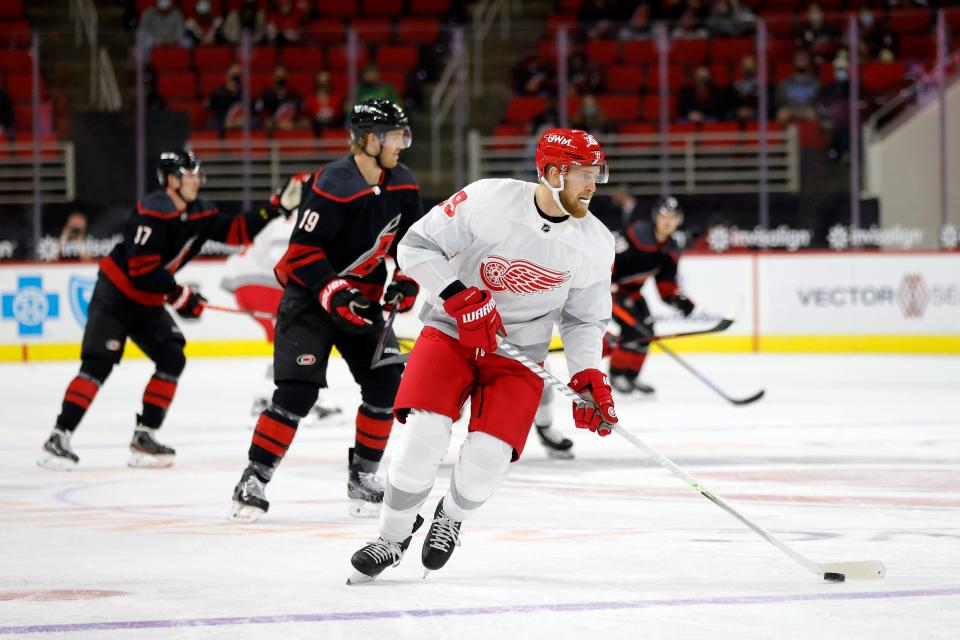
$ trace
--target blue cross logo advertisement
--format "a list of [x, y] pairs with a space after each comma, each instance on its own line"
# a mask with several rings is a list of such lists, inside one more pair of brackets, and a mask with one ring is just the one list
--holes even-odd
[[89, 306], [96, 281], [96, 277], [85, 277], [76, 275], [72, 275], [68, 284], [68, 299], [75, 319], [80, 327], [85, 327], [89, 314]]
[[44, 323], [48, 320], [60, 318], [59, 307], [59, 295], [55, 293], [44, 291], [42, 277], [38, 275], [18, 276], [18, 283], [16, 291], [2, 293], [2, 320], [13, 320], [18, 324], [18, 336], [42, 336], [44, 331]]

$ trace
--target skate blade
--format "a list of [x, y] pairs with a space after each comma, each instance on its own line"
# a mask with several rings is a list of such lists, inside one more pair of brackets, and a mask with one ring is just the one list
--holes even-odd
[[383, 503], [373, 503], [358, 499], [351, 499], [351, 503], [348, 511], [350, 516], [361, 518], [374, 518], [379, 516], [381, 505]]
[[369, 576], [358, 571], [354, 571], [351, 576], [347, 578], [346, 583], [348, 585], [357, 585], [372, 582], [376, 576]]
[[428, 576], [428, 575], [432, 573], [432, 570], [424, 568], [424, 570], [421, 579], [425, 581]]
[[248, 524], [257, 522], [265, 513], [265, 511], [257, 507], [236, 502], [234, 502], [229, 519], [230, 521]]
[[567, 460], [574, 459], [574, 454], [568, 450], [564, 451], [560, 451], [546, 448], [547, 456], [553, 459], [560, 459]]
[[174, 463], [175, 455], [152, 455], [137, 451], [132, 451], [127, 463], [129, 468], [164, 468], [171, 467]]
[[43, 450], [40, 457], [36, 461], [37, 465], [42, 468], [53, 471], [58, 471], [69, 472], [76, 468], [78, 463], [72, 460], [51, 454]]

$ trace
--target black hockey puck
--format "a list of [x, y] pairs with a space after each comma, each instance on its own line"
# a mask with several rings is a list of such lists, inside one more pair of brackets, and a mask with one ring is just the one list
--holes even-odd
[[823, 576], [825, 580], [835, 582], [845, 582], [845, 574], [839, 573], [825, 572]]

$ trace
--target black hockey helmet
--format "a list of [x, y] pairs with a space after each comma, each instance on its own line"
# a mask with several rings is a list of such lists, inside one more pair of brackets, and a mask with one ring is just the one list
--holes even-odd
[[678, 216], [680, 223], [682, 223], [684, 214], [683, 210], [680, 206], [676, 198], [672, 196], [666, 196], [658, 199], [655, 203], [651, 210], [651, 219], [655, 219], [658, 215], [665, 214], [674, 214]]
[[404, 135], [404, 148], [409, 148], [412, 144], [412, 134], [409, 124], [409, 118], [401, 107], [389, 100], [381, 98], [369, 98], [353, 106], [350, 117], [350, 133], [352, 142], [362, 145], [365, 136], [369, 133], [375, 133], [382, 145], [386, 131], [402, 130]]
[[188, 174], [199, 175], [203, 181], [203, 176], [201, 168], [201, 163], [191, 151], [182, 149], [162, 151], [157, 166], [157, 178], [159, 183], [162, 188], [166, 188], [167, 184], [166, 177], [172, 174], [178, 177]]

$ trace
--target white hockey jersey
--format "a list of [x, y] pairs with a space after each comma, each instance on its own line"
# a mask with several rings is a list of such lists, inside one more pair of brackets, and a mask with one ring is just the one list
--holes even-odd
[[282, 289], [274, 274], [274, 267], [287, 250], [292, 231], [296, 223], [296, 216], [292, 215], [288, 218], [281, 216], [272, 220], [256, 235], [252, 244], [244, 248], [242, 252], [231, 256], [226, 260], [221, 286], [231, 293], [241, 286], [252, 285], [264, 286], [278, 289]]
[[409, 229], [398, 246], [398, 261], [401, 269], [429, 293], [421, 313], [421, 320], [453, 337], [457, 336], [456, 320], [445, 312], [438, 294], [456, 280], [491, 291], [510, 341], [535, 361], [544, 361], [556, 322], [559, 326], [570, 374], [600, 366], [603, 336], [611, 314], [611, 274], [614, 257], [614, 237], [594, 215], [552, 223], [539, 215], [534, 200], [537, 184], [509, 179], [488, 179], [474, 182], [446, 201], [439, 203]]

